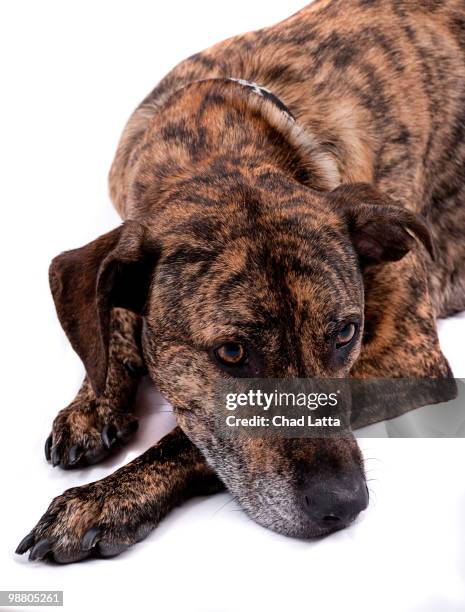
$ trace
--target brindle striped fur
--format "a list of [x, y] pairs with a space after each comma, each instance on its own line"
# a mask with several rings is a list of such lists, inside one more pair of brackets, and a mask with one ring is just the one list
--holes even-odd
[[[134, 112], [123, 133], [110, 174], [110, 193], [125, 224], [89, 245], [56, 257], [51, 268], [51, 284], [60, 319], [90, 378], [74, 406], [56, 420], [48, 449], [54, 462], [70, 467], [71, 459], [100, 458], [99, 428], [118, 419], [98, 406], [108, 406], [108, 398], [126, 397], [115, 413], [130, 413], [134, 379], [116, 375], [118, 360], [143, 361], [165, 397], [173, 404], [179, 428], [147, 454], [100, 482], [69, 491], [57, 499], [19, 548], [20, 553], [33, 546], [32, 559], [52, 556], [59, 561], [78, 560], [98, 549], [102, 555], [115, 554], [144, 536], [174, 504], [195, 491], [220, 488], [224, 482], [251, 517], [262, 524], [289, 535], [311, 536], [322, 532], [303, 516], [297, 497], [306, 477], [325, 482], [351, 474], [364, 479], [361, 454], [354, 439], [251, 441], [232, 447], [216, 437], [210, 428], [215, 380], [228, 375], [212, 362], [210, 350], [219, 340], [240, 339], [252, 345], [257, 357], [243, 375], [271, 377], [451, 376], [438, 342], [435, 319], [465, 309], [465, 0], [319, 0], [276, 26], [229, 39], [187, 59], [170, 72]], [[359, 315], [364, 327], [350, 353], [339, 359], [328, 349], [327, 336], [333, 323], [348, 316]], [[288, 106], [297, 121], [292, 125], [273, 103], [228, 78], [248, 79], [268, 88]], [[144, 317], [141, 343], [133, 338], [141, 321], [134, 314], [125, 336], [114, 331], [126, 308]], [[92, 436], [83, 431], [82, 411], [92, 426]], [[412, 234], [430, 251], [436, 253], [434, 262]], [[69, 457], [70, 444], [80, 447]]]

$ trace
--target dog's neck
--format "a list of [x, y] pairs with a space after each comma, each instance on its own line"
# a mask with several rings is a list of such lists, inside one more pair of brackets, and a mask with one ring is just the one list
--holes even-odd
[[333, 188], [343, 183], [372, 182], [374, 177], [373, 139], [362, 126], [366, 123], [358, 108], [345, 101], [332, 100], [321, 105], [316, 98], [310, 105], [307, 100], [303, 107], [301, 98], [292, 101], [298, 118], [287, 104], [273, 91], [256, 83], [241, 79], [231, 78], [249, 92], [251, 104], [258, 95], [271, 104], [262, 104], [260, 108], [272, 126], [278, 129], [285, 137], [292, 150], [298, 151], [300, 155], [313, 170], [303, 182], [311, 187], [320, 188], [320, 182]]
[[257, 177], [268, 171], [275, 171], [318, 191], [328, 191], [338, 186], [341, 182], [337, 160], [316, 137], [297, 122], [285, 105], [269, 91], [247, 82], [233, 79], [210, 79], [191, 83], [173, 94], [157, 112], [146, 132], [142, 147], [134, 160], [131, 197], [135, 205], [145, 199], [147, 208], [171, 190], [187, 186], [192, 178], [201, 176], [212, 183], [236, 176], [237, 181], [256, 182]]

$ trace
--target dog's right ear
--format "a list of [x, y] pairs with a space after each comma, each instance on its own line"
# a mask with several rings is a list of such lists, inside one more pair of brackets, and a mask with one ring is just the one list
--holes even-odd
[[98, 396], [105, 390], [108, 362], [108, 353], [110, 312], [113, 307], [121, 307], [143, 315], [154, 267], [159, 256], [159, 248], [155, 241], [147, 237], [147, 229], [136, 221], [127, 221], [121, 226], [81, 248], [65, 252], [54, 258], [49, 269], [50, 285], [59, 320], [72, 346], [83, 361], [90, 383]]

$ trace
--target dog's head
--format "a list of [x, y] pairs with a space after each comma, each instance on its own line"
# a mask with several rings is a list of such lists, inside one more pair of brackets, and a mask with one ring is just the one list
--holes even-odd
[[[432, 253], [430, 234], [420, 218], [390, 201], [369, 185], [361, 184], [329, 189], [311, 189], [288, 169], [294, 163], [276, 130], [264, 131], [264, 117], [255, 110], [249, 115], [250, 125], [241, 124], [242, 104], [225, 108], [217, 94], [211, 100], [222, 113], [216, 122], [205, 119], [205, 98], [199, 97], [196, 116], [177, 124], [164, 119], [164, 140], [151, 149], [144, 145], [146, 159], [132, 193], [139, 199], [138, 220], [131, 221], [82, 248], [62, 254], [52, 262], [50, 278], [59, 318], [72, 344], [84, 362], [90, 381], [98, 394], [104, 389], [107, 371], [109, 314], [112, 307], [124, 307], [144, 316], [142, 344], [149, 373], [174, 408], [179, 423], [247, 512], [257, 521], [280, 532], [298, 536], [316, 536], [346, 526], [368, 504], [362, 457], [354, 437], [225, 441], [211, 425], [216, 382], [227, 377], [267, 378], [344, 378], [358, 368], [375, 376], [444, 373], [445, 363], [439, 350], [417, 239]], [[178, 177], [162, 190], [151, 184], [163, 174]], [[261, 150], [276, 150], [275, 165], [261, 155]], [[229, 153], [209, 154], [221, 140]], [[255, 128], [257, 136], [250, 147], [249, 131]], [[187, 173], [185, 158], [190, 157], [191, 171]]]
[[84, 247], [58, 256], [51, 265], [51, 284], [59, 317], [97, 392], [104, 390], [108, 349], [108, 325], [110, 309], [119, 305], [144, 315], [143, 348], [150, 374], [174, 408], [179, 423], [249, 514], [259, 522], [281, 532], [302, 536], [321, 534], [346, 525], [368, 504], [361, 453], [354, 438], [262, 441], [258, 439], [226, 445], [210, 428], [216, 380], [226, 377], [273, 378], [300, 377], [346, 377], [360, 354], [364, 329], [364, 301], [363, 265], [400, 259], [415, 245], [414, 234], [431, 249], [428, 232], [419, 218], [389, 203], [366, 185], [352, 186], [325, 195], [297, 186], [293, 189], [294, 206], [277, 210], [272, 201], [288, 195], [293, 186], [275, 178], [275, 189], [229, 190], [227, 204], [210, 205], [201, 213], [184, 205], [176, 208], [177, 223], [170, 227], [167, 221], [128, 222]]

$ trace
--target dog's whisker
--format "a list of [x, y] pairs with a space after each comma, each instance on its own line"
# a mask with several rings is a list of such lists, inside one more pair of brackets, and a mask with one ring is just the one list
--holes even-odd
[[230, 499], [229, 499], [213, 513], [212, 518], [214, 517], [228, 505], [232, 502], [234, 502], [236, 501], [233, 495]]

